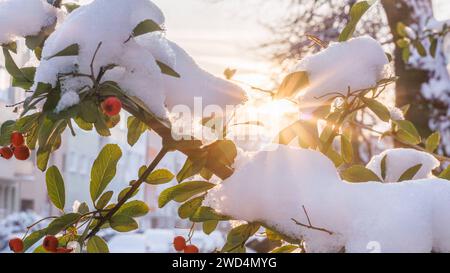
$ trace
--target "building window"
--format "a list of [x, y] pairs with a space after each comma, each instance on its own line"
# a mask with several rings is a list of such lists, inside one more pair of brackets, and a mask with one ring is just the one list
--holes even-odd
[[21, 202], [21, 211], [25, 211], [34, 210], [34, 200], [26, 199], [22, 199]]

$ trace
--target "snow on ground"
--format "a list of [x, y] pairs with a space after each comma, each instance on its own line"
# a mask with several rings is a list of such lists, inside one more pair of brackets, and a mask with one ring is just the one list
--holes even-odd
[[44, 27], [51, 25], [56, 22], [56, 18], [57, 12], [55, 8], [50, 5], [44, 0], [0, 0], [0, 44], [6, 44], [13, 41], [18, 37], [22, 37], [37, 34]]
[[[239, 104], [246, 99], [245, 92], [237, 86], [227, 81], [218, 78], [201, 69], [187, 53], [174, 43], [169, 41], [159, 32], [149, 33], [136, 38], [129, 39], [134, 28], [143, 21], [150, 19], [160, 25], [164, 24], [164, 17], [160, 9], [150, 1], [144, 0], [97, 0], [89, 4], [81, 7], [71, 13], [46, 42], [43, 51], [43, 60], [37, 70], [34, 83], [43, 82], [55, 85], [57, 81], [59, 73], [80, 72], [89, 75], [91, 62], [100, 42], [102, 43], [96, 55], [93, 68], [96, 75], [101, 67], [112, 64], [118, 65], [106, 73], [104, 80], [114, 80], [128, 93], [140, 98], [155, 115], [166, 118], [166, 104], [170, 108], [177, 104], [183, 104], [193, 108], [194, 96], [203, 97], [203, 104], [215, 104], [221, 106]], [[73, 44], [78, 44], [80, 49], [79, 56], [50, 57]], [[156, 61], [164, 62], [180, 74], [180, 78], [175, 78], [162, 73]], [[88, 79], [79, 79], [79, 84], [70, 84], [71, 89], [63, 88], [62, 96], [71, 91], [78, 92], [88, 83]], [[61, 100], [58, 111], [71, 106], [74, 101], [73, 94], [69, 94], [70, 98]]]
[[[9, 251], [8, 244], [9, 240], [14, 237], [21, 237], [26, 231], [28, 226], [33, 224], [42, 219], [40, 216], [32, 212], [22, 212], [18, 213], [12, 214], [5, 218], [0, 221], [0, 251]], [[43, 221], [35, 226], [32, 231], [40, 229], [46, 227], [49, 221]]]
[[367, 165], [366, 167], [376, 173], [381, 179], [381, 161], [386, 155], [386, 175], [385, 182], [397, 182], [403, 173], [410, 168], [419, 164], [423, 165], [413, 178], [413, 180], [429, 178], [433, 178], [432, 170], [440, 166], [440, 162], [436, 158], [429, 154], [413, 149], [400, 148], [398, 149], [387, 150], [373, 157]]
[[309, 85], [297, 96], [303, 108], [314, 106], [330, 98], [330, 96], [326, 97], [321, 97], [332, 92], [338, 92], [345, 95], [349, 89], [354, 91], [372, 87], [376, 85], [383, 77], [384, 66], [389, 63], [387, 57], [379, 42], [368, 36], [362, 36], [345, 42], [335, 43], [331, 43], [327, 48], [316, 54], [306, 57], [299, 62], [294, 69], [294, 71], [307, 71], [309, 78]]
[[[219, 186], [209, 192], [204, 204], [215, 209], [220, 213], [250, 222], [259, 221], [276, 230], [293, 238], [304, 239], [310, 252], [336, 252], [344, 248], [348, 252], [370, 252], [375, 243], [381, 252], [450, 252], [450, 232], [447, 228], [450, 224], [450, 185], [448, 181], [435, 178], [384, 184], [379, 182], [357, 183], [348, 183], [341, 180], [336, 169], [331, 161], [319, 152], [287, 146], [279, 146], [271, 151], [263, 151], [241, 158], [234, 174]], [[304, 206], [313, 225], [330, 230], [333, 234], [297, 226], [291, 218], [307, 225], [308, 220], [301, 206]], [[397, 168], [394, 163], [387, 168]]]
[[[120, 234], [116, 234], [108, 243], [111, 253], [171, 253], [175, 252], [173, 245], [173, 237], [180, 235], [187, 238], [188, 230], [158, 229], [149, 229], [142, 233]], [[199, 247], [200, 252], [205, 253], [213, 252], [215, 249], [219, 249], [225, 244], [225, 235], [217, 231], [214, 232], [209, 235], [204, 234], [202, 231], [196, 231], [193, 236], [192, 243]]]

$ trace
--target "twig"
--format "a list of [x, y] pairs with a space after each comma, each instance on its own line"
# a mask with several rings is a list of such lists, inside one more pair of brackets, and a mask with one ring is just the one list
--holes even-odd
[[98, 52], [102, 44], [102, 42], [99, 42], [99, 43], [95, 51], [92, 59], [90, 65], [91, 74], [92, 82], [93, 80], [94, 84], [96, 84], [96, 80], [94, 74], [95, 76], [94, 71], [94, 62]]
[[290, 219], [293, 221], [294, 221], [294, 223], [298, 225], [306, 228], [315, 230], [324, 232], [329, 234], [330, 235], [331, 235], [335, 234], [333, 232], [328, 230], [324, 228], [316, 227], [312, 225], [311, 221], [307, 212], [305, 206], [302, 206], [304, 212], [307, 218], [308, 224], [304, 224], [300, 222], [293, 218]]
[[136, 191], [152, 172], [167, 153], [169, 151], [164, 147], [163, 147], [149, 166], [145, 171], [139, 178], [132, 186], [128, 192], [122, 198], [104, 217], [102, 217], [86, 238], [87, 239], [95, 235], [106, 222], [111, 219], [114, 214], [119, 210], [126, 201], [131, 198]]

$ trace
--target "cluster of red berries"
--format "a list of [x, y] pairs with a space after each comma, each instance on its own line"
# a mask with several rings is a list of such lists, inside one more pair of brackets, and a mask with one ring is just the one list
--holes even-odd
[[184, 237], [180, 236], [176, 236], [173, 241], [174, 247], [176, 251], [182, 251], [185, 253], [198, 253], [199, 251], [199, 249], [194, 245], [186, 245], [186, 241]]
[[6, 159], [11, 159], [14, 154], [15, 159], [22, 160], [27, 160], [30, 156], [30, 150], [25, 143], [25, 139], [23, 135], [21, 133], [17, 132], [12, 132], [10, 141], [11, 145], [9, 146], [4, 147], [0, 149], [0, 157], [2, 157]]
[[[45, 250], [49, 252], [56, 253], [68, 253], [72, 252], [72, 249], [64, 247], [60, 247], [58, 246], [59, 244], [58, 239], [54, 236], [50, 235], [45, 237], [42, 245]], [[21, 238], [14, 238], [9, 241], [9, 246], [11, 250], [15, 253], [19, 253], [23, 252], [24, 248], [24, 244]]]
[[108, 98], [104, 100], [101, 104], [101, 107], [105, 115], [110, 116], [110, 117], [115, 116], [119, 114], [122, 108], [122, 104], [120, 100], [116, 97], [108, 97]]

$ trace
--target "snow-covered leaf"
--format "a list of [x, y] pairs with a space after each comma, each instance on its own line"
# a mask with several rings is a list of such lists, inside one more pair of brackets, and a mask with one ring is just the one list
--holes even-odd
[[208, 182], [200, 181], [188, 181], [190, 182], [185, 182], [169, 188], [163, 191], [160, 195], [158, 201], [159, 207], [161, 208], [165, 205], [172, 200], [174, 200], [177, 202], [183, 202], [187, 200], [193, 196], [197, 194], [202, 193], [214, 187], [216, 185]]
[[77, 44], [72, 44], [54, 55], [51, 56], [46, 58], [46, 60], [53, 59], [51, 58], [58, 57], [73, 56], [77, 56], [79, 53], [79, 45]]
[[416, 175], [423, 165], [424, 164], [418, 164], [406, 170], [400, 177], [398, 181], [399, 182], [405, 181], [408, 180], [412, 180], [414, 177]]
[[94, 203], [114, 177], [116, 173], [116, 167], [118, 162], [122, 155], [121, 149], [118, 145], [112, 144], [107, 144], [102, 150], [93, 164], [91, 172], [90, 192], [93, 203]]
[[65, 190], [64, 181], [60, 172], [56, 166], [52, 166], [47, 170], [46, 175], [46, 179], [47, 191], [50, 199], [57, 209], [64, 210], [65, 202]]
[[153, 20], [147, 19], [138, 24], [133, 31], [133, 37], [136, 37], [148, 33], [156, 31], [160, 31], [162, 30], [160, 26], [155, 22]]
[[162, 73], [173, 77], [180, 78], [181, 76], [176, 71], [166, 64], [162, 62], [157, 60], [156, 62], [159, 67], [160, 68]]
[[426, 141], [425, 146], [427, 151], [431, 153], [435, 151], [438, 147], [440, 143], [440, 134], [439, 132], [435, 132], [429, 136]]
[[355, 165], [341, 172], [341, 175], [343, 179], [349, 182], [363, 182], [376, 181], [381, 182], [380, 178], [371, 170], [361, 165]]
[[90, 253], [109, 253], [109, 249], [107, 244], [102, 238], [97, 236], [94, 236], [90, 238], [87, 243], [87, 252]]
[[304, 88], [309, 85], [309, 77], [307, 72], [305, 71], [298, 71], [290, 74], [285, 77], [276, 94], [275, 93], [275, 98], [279, 99], [292, 97], [293, 95], [301, 89]]

